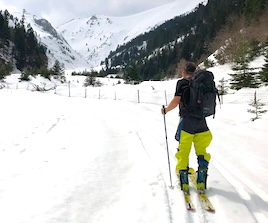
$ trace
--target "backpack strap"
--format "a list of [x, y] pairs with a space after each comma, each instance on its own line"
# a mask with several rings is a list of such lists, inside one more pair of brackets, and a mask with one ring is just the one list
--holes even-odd
[[[182, 98], [181, 102], [182, 102], [181, 106], [184, 107], [186, 107], [189, 102], [189, 101], [187, 103], [186, 97], [187, 91], [189, 91], [189, 88], [192, 80], [190, 79], [184, 79], [188, 81], [188, 85], [185, 85], [183, 88], [182, 95], [181, 99]], [[189, 94], [191, 93], [187, 93]], [[189, 100], [189, 98], [187, 99]]]

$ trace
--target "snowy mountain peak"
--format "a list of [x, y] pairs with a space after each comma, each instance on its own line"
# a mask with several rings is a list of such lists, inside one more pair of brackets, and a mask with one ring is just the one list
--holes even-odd
[[88, 18], [80, 19], [74, 19], [58, 27], [57, 30], [75, 50], [85, 57], [89, 64], [93, 67], [99, 66], [101, 62], [108, 56], [111, 51], [116, 50], [118, 45], [122, 45], [130, 41], [139, 35], [149, 31], [169, 20], [175, 17], [191, 11], [199, 4], [206, 2], [199, 0], [193, 0], [189, 2], [188, 0], [182, 0], [180, 1], [176, 1], [139, 13], [133, 15], [122, 17], [115, 17], [99, 15], [94, 15]]
[[47, 20], [42, 18], [43, 19], [35, 19], [34, 17], [34, 22], [41, 27], [42, 27], [42, 29], [50, 34], [56, 38], [60, 38], [60, 37], [57, 32]]
[[[47, 54], [50, 68], [57, 59], [60, 63], [64, 64], [66, 69], [78, 69], [82, 70], [96, 67], [100, 65], [108, 56], [110, 52], [116, 50], [117, 47], [130, 41], [140, 35], [150, 31], [167, 21], [177, 16], [190, 12], [200, 3], [206, 3], [202, 0], [179, 0], [142, 12], [133, 15], [121, 17], [116, 17], [101, 15], [93, 15], [87, 18], [81, 18], [73, 19], [61, 25], [55, 29], [46, 19], [39, 18], [27, 12], [24, 13], [25, 21], [25, 25], [30, 24], [33, 29], [37, 34], [38, 39], [47, 49]], [[22, 18], [22, 13], [15, 13], [14, 16], [18, 18]]]
[[[71, 47], [61, 34], [60, 35], [57, 31], [46, 19], [40, 18], [27, 12], [28, 13], [24, 13], [25, 23], [26, 28], [29, 23], [33, 29], [36, 33], [37, 39], [47, 48], [48, 66], [51, 67], [54, 65], [55, 60], [57, 60], [64, 65], [66, 69], [75, 69], [80, 68], [82, 69], [89, 66], [86, 60], [77, 52]], [[22, 18], [22, 13], [16, 11], [13, 15], [18, 18]]]

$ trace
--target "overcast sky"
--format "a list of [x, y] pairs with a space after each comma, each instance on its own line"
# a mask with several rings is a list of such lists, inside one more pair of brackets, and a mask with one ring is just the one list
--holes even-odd
[[95, 14], [97, 15], [120, 16], [125, 16], [133, 14], [147, 10], [164, 4], [172, 2], [177, 0], [0, 0], [0, 9], [3, 10], [7, 9], [11, 13], [15, 11], [22, 12], [23, 8], [28, 12], [35, 15], [46, 19], [55, 27], [74, 18], [82, 18], [89, 17]]

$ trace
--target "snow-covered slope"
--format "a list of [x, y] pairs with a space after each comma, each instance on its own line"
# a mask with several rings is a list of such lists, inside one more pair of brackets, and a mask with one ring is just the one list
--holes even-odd
[[[267, 147], [268, 113], [263, 114], [262, 118], [251, 122], [252, 114], [246, 112], [256, 90], [258, 98], [268, 107], [267, 86], [261, 89], [242, 89], [237, 92], [224, 96], [224, 105], [218, 106], [215, 119], [207, 117], [208, 124], [213, 134], [213, 140], [208, 149], [212, 156], [209, 168], [208, 187], [207, 194], [216, 209], [215, 213], [205, 212], [202, 208], [195, 189], [191, 186], [192, 199], [197, 210], [193, 212], [187, 211], [181, 191], [176, 187], [172, 190], [168, 186], [179, 184], [175, 173], [177, 142], [173, 137], [179, 120], [177, 108], [166, 115], [166, 125], [172, 178], [170, 182], [164, 122], [160, 110], [165, 101], [165, 95], [171, 101], [176, 85], [176, 80], [154, 82], [149, 81], [136, 85], [115, 84], [115, 78], [101, 80], [106, 84], [100, 88], [87, 87], [87, 98], [85, 98], [85, 89], [82, 85], [82, 77], [68, 76], [71, 88], [71, 98], [66, 83], [49, 92], [44, 93], [32, 92], [27, 82], [18, 82], [18, 76], [12, 75], [5, 79], [6, 87], [0, 91], [1, 109], [0, 124], [0, 210], [0, 222], [7, 223], [125, 223], [178, 223], [264, 223], [268, 222], [268, 182], [266, 176], [268, 165], [267, 160], [268, 152]], [[228, 80], [229, 65], [211, 67], [217, 81], [223, 77]], [[190, 166], [197, 168], [196, 156], [192, 148], [189, 161]], [[265, 62], [261, 57], [251, 63], [253, 67], [260, 67]], [[43, 85], [44, 78], [35, 78], [30, 83]], [[138, 89], [141, 103], [136, 103]], [[94, 99], [94, 92], [98, 93]]]
[[[96, 15], [86, 18], [75, 18], [72, 20], [63, 24], [55, 29], [46, 19], [40, 18], [27, 12], [24, 14], [25, 18], [25, 25], [30, 24], [33, 29], [36, 33], [39, 39], [47, 48], [47, 54], [49, 61], [49, 67], [53, 66], [55, 60], [59, 60], [60, 63], [64, 64], [66, 69], [72, 70], [77, 69], [81, 70], [94, 68], [100, 65], [102, 61], [104, 61], [111, 51], [116, 50], [117, 46], [127, 43], [139, 35], [149, 31], [169, 20], [177, 16], [190, 12], [201, 3], [206, 4], [207, 0], [194, 0], [190, 1], [184, 0], [175, 0], [175, 1], [134, 15], [122, 17], [115, 17], [100, 15]], [[16, 12], [12, 14], [19, 19], [22, 18], [22, 13]]]
[[[49, 67], [53, 66], [56, 59], [62, 64], [64, 64], [65, 68], [68, 69], [84, 68], [89, 66], [86, 60], [77, 52], [71, 47], [61, 34], [58, 34], [57, 32], [48, 21], [42, 18], [38, 18], [38, 17], [29, 13], [25, 13], [25, 22], [26, 28], [29, 23], [35, 32], [36, 32], [38, 40], [44, 45], [46, 46], [49, 65]], [[14, 17], [20, 18], [22, 17], [22, 13], [13, 13]]]
[[195, 0], [187, 1], [189, 0], [178, 0], [134, 15], [123, 17], [113, 17], [100, 15], [96, 15], [86, 18], [74, 19], [58, 27], [57, 26], [57, 31], [64, 36], [67, 41], [76, 51], [80, 52], [93, 67], [100, 65], [100, 62], [104, 60], [112, 50], [115, 50], [117, 46], [126, 43], [139, 35], [149, 31], [162, 24], [166, 21], [183, 14], [192, 11], [199, 3], [204, 2], [205, 5], [207, 1]]

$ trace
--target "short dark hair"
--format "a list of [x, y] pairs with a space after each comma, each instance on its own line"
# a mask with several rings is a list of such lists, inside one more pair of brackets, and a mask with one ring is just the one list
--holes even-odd
[[195, 72], [196, 68], [195, 64], [191, 62], [187, 62], [185, 65], [184, 71], [185, 69], [186, 73], [191, 74], [193, 74]]

